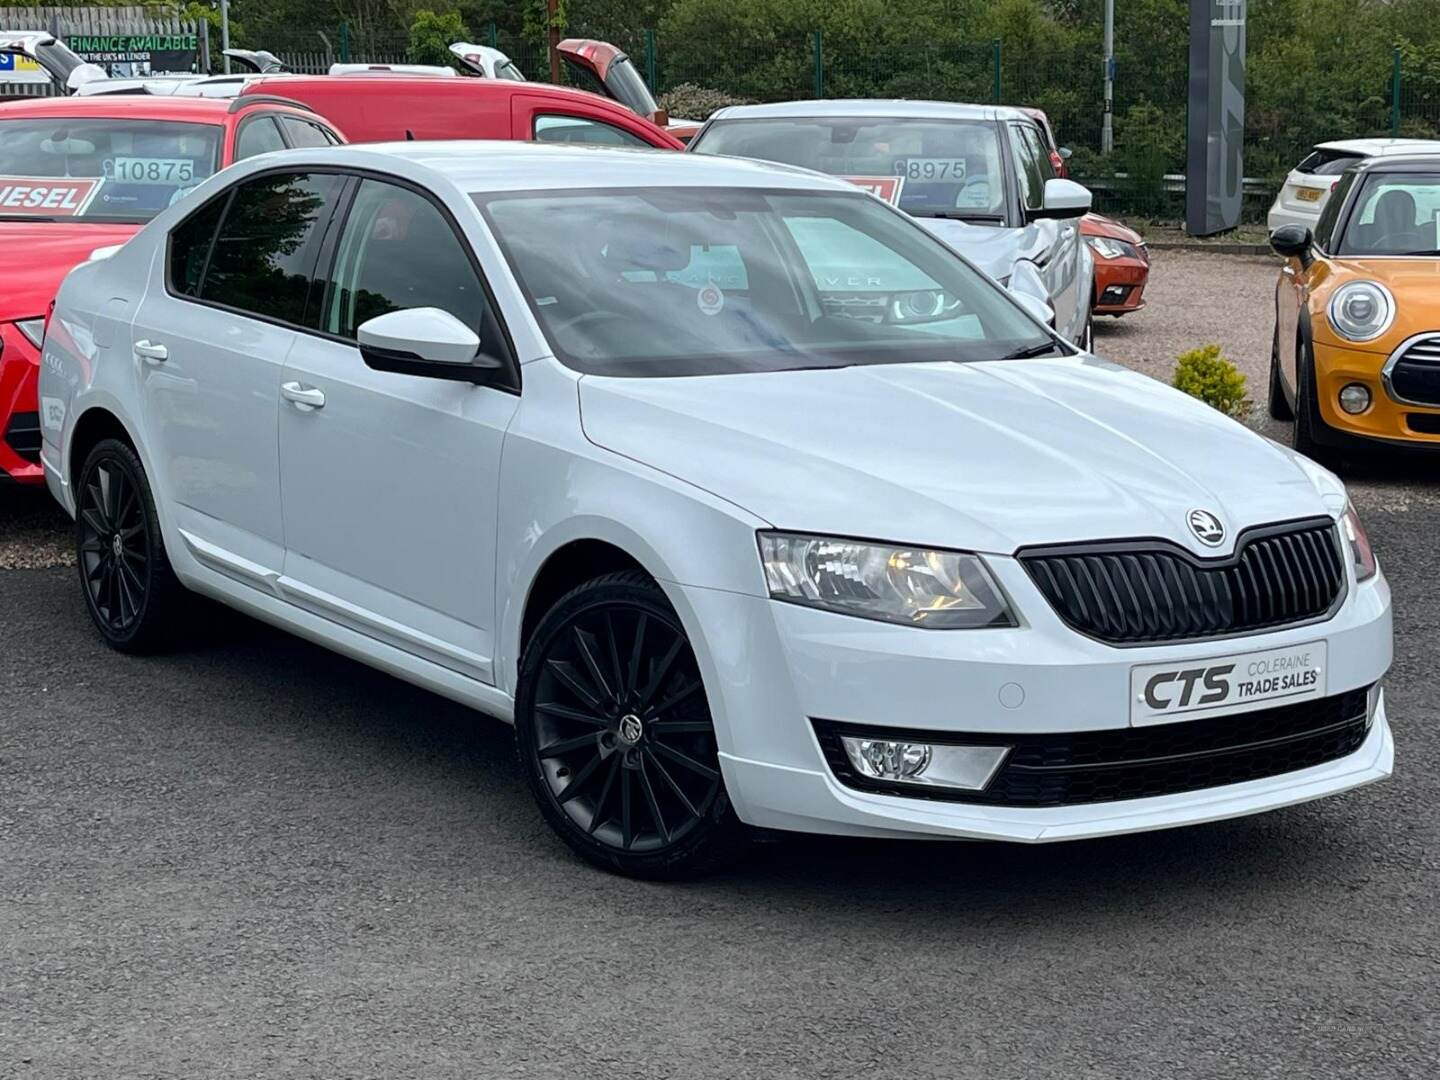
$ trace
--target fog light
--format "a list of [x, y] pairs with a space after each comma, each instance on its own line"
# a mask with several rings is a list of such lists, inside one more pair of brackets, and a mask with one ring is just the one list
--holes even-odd
[[1003, 762], [1010, 748], [1003, 746], [961, 746], [866, 738], [857, 736], [842, 736], [841, 741], [851, 764], [861, 776], [898, 783], [978, 790], [985, 787]]
[[1341, 409], [1347, 413], [1353, 415], [1363, 413], [1371, 406], [1371, 394], [1368, 388], [1358, 383], [1352, 383], [1345, 386], [1339, 393], [1338, 398]]

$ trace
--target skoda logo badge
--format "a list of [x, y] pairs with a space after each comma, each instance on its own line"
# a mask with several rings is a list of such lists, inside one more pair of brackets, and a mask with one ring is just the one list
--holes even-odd
[[1211, 547], [1219, 546], [1223, 541], [1225, 536], [1225, 530], [1223, 525], [1215, 515], [1202, 509], [1195, 509], [1189, 512], [1187, 520], [1190, 528], [1196, 537], [1204, 544]]

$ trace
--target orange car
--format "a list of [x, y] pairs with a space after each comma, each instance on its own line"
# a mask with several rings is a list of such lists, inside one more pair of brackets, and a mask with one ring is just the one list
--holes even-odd
[[1297, 450], [1323, 461], [1346, 449], [1374, 443], [1440, 447], [1440, 154], [1367, 159], [1344, 171], [1314, 230], [1298, 224], [1282, 226], [1271, 235], [1272, 248], [1286, 258], [1276, 289], [1276, 327], [1272, 350], [1268, 409], [1276, 419], [1295, 419], [1293, 444]]
[[1119, 316], [1139, 310], [1144, 304], [1144, 289], [1148, 282], [1149, 264], [1148, 250], [1140, 235], [1117, 221], [1095, 214], [1087, 214], [1080, 220], [1080, 231], [1092, 252], [1095, 270], [1093, 310], [1095, 315]]

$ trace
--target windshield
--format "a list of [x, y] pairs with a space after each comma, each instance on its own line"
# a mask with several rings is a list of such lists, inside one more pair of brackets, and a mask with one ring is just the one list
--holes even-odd
[[1337, 253], [1343, 255], [1440, 255], [1440, 173], [1404, 173], [1372, 173], [1365, 178], [1350, 215]]
[[223, 130], [220, 126], [175, 122], [60, 117], [0, 120], [0, 220], [61, 220], [142, 223], [152, 218], [216, 171]]
[[1061, 351], [1053, 339], [995, 285], [924, 231], [861, 191], [827, 193], [691, 188], [475, 195], [558, 358], [586, 373], [627, 376], [699, 375], [890, 363], [991, 360]]
[[1001, 149], [996, 125], [983, 121], [900, 119], [790, 118], [778, 119], [717, 121], [708, 126], [691, 146], [691, 151], [764, 159], [858, 180], [899, 177], [898, 206], [916, 216], [950, 216], [1004, 222], [1005, 207]]

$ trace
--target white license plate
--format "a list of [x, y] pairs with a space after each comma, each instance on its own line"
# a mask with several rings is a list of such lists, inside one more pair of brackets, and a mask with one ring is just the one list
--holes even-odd
[[1140, 665], [1131, 669], [1131, 726], [1142, 726], [1247, 712], [1283, 703], [1287, 704], [1325, 696], [1327, 644], [1324, 640], [1280, 649], [1225, 655], [1197, 660]]

